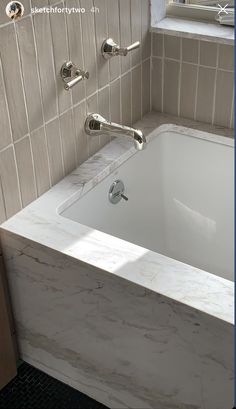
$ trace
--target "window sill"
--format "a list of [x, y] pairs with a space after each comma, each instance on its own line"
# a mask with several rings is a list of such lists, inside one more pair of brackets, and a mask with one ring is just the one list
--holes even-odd
[[197, 39], [225, 44], [234, 45], [234, 28], [225, 26], [218, 24], [188, 20], [180, 18], [172, 17], [166, 17], [151, 27], [152, 32], [162, 33], [181, 37]]

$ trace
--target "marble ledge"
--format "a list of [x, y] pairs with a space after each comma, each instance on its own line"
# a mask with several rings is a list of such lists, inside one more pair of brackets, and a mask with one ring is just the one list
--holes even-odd
[[[160, 294], [229, 323], [233, 325], [233, 283], [188, 265], [120, 239], [101, 232], [65, 218], [60, 215], [63, 210], [101, 181], [108, 175], [133, 155], [137, 153], [131, 141], [121, 138], [116, 138], [38, 199], [0, 226], [0, 235], [2, 239], [12, 234], [32, 241], [71, 257], [81, 263], [85, 263], [111, 274], [121, 277], [138, 285]], [[221, 127], [217, 127], [158, 113], [150, 113], [134, 125], [143, 129], [148, 141], [157, 135], [167, 131], [181, 132], [191, 136], [223, 143], [222, 136], [233, 136], [231, 131]], [[232, 143], [227, 138], [227, 144]], [[132, 263], [132, 272], [130, 267]]]
[[223, 126], [218, 125], [214, 125], [197, 121], [191, 119], [185, 118], [163, 113], [157, 112], [152, 112], [147, 114], [139, 121], [134, 126], [139, 127], [144, 131], [149, 131], [149, 133], [160, 126], [168, 124], [184, 127], [193, 130], [209, 133], [215, 135], [223, 136], [231, 138], [234, 138], [234, 129], [227, 128]]
[[234, 28], [225, 26], [219, 24], [204, 22], [195, 21], [174, 17], [166, 17], [153, 25], [149, 31], [159, 33], [175, 36], [187, 38], [196, 39], [224, 44], [234, 45]]

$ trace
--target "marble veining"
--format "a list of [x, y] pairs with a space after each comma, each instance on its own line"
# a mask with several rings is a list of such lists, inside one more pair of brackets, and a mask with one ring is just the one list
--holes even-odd
[[[41, 197], [3, 224], [0, 229], [1, 242], [7, 270], [19, 340], [21, 356], [27, 361], [55, 377], [69, 384], [111, 408], [168, 409], [226, 409], [232, 406], [233, 394], [233, 283], [227, 280], [154, 252], [64, 218], [60, 214], [68, 205], [91, 189], [133, 155], [137, 154], [131, 141], [116, 138]], [[143, 130], [149, 142], [160, 133], [173, 131], [233, 145], [233, 140], [225, 139], [221, 135], [230, 136], [230, 130], [158, 114], [148, 114], [137, 126]]]
[[[233, 396], [233, 326], [223, 321], [145, 288], [121, 277], [90, 266], [66, 255], [8, 232], [4, 234], [2, 239], [14, 309], [21, 355], [24, 360], [76, 388], [111, 408], [156, 409], [219, 409], [231, 407]], [[130, 263], [129, 272], [136, 270]]]
[[223, 44], [227, 44], [234, 45], [234, 29], [231, 27], [224, 26], [216, 23], [212, 23], [188, 20], [187, 19], [172, 17], [166, 17], [159, 21], [154, 21], [151, 28], [152, 32], [167, 34], [175, 36], [195, 39], [199, 39], [203, 41], [208, 41], [215, 42]]

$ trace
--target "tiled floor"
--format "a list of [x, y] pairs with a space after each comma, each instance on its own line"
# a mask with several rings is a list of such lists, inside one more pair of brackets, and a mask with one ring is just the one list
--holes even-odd
[[0, 393], [0, 409], [107, 409], [104, 405], [100, 404], [74, 389], [38, 370], [24, 362], [18, 368], [18, 374]]

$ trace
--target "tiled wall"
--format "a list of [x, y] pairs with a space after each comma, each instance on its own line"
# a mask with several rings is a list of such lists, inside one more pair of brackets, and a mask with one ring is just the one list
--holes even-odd
[[[48, 6], [48, 0], [21, 0], [25, 8], [25, 16], [15, 23], [10, 21], [3, 11], [9, 0], [1, 0], [0, 25], [0, 121], [1, 125], [0, 142], [0, 223], [14, 214], [47, 190], [106, 143], [108, 139], [103, 137], [92, 138], [85, 135], [83, 127], [87, 112], [97, 111], [109, 119], [129, 125], [137, 120], [150, 109], [150, 68], [151, 44], [149, 31], [149, 0], [67, 0], [57, 3], [57, 7], [85, 7], [86, 14], [45, 14], [30, 15], [30, 8]], [[69, 58], [90, 73], [90, 79], [77, 85], [69, 92], [64, 90], [59, 74], [62, 63]], [[101, 57], [100, 49], [103, 41], [107, 36], [112, 37], [123, 45], [128, 45], [132, 42], [140, 40], [142, 44], [141, 48], [122, 58], [115, 57], [108, 62]], [[89, 12], [93, 6], [100, 10], [96, 13]], [[49, 0], [50, 5], [54, 4], [53, 0]]]
[[[92, 138], [84, 134], [83, 127], [87, 112], [97, 111], [114, 121], [129, 125], [135, 122], [151, 109], [229, 127], [233, 127], [233, 47], [154, 33], [150, 42], [149, 27], [149, 0], [67, 0], [56, 3], [52, 0], [24, 0], [25, 13], [23, 18], [15, 23], [10, 21], [4, 13], [0, 12], [0, 121], [1, 125], [0, 142], [0, 224], [42, 194], [99, 149], [109, 140], [105, 137]], [[67, 93], [64, 89], [59, 74], [62, 63], [69, 59], [90, 72], [90, 79], [80, 83]], [[112, 37], [124, 46], [140, 39], [141, 48], [122, 58], [117, 57], [107, 61], [102, 58], [100, 51], [103, 40], [108, 36]], [[85, 7], [86, 13], [63, 14], [55, 13], [30, 15], [31, 7], [46, 7], [48, 3], [58, 7]], [[1, 0], [2, 11], [9, 0]], [[92, 7], [99, 9], [97, 13], [89, 12]], [[150, 98], [150, 87], [153, 93]]]
[[152, 98], [152, 109], [155, 110], [200, 121], [228, 127], [233, 127], [233, 99], [234, 77], [233, 69], [234, 57], [233, 46], [172, 36], [152, 33], [152, 76], [151, 80]]

